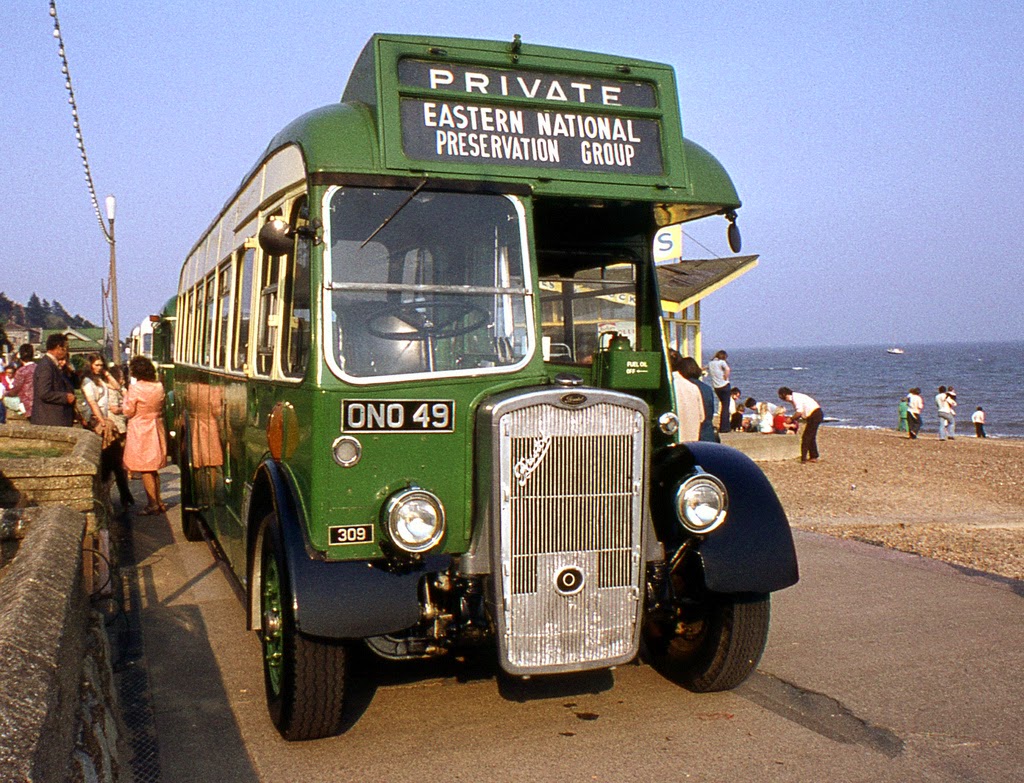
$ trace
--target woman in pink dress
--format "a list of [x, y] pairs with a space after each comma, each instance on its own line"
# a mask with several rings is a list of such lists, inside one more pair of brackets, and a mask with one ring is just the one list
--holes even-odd
[[143, 356], [137, 356], [129, 363], [129, 371], [135, 382], [129, 386], [123, 401], [123, 412], [128, 417], [127, 436], [124, 452], [124, 464], [126, 469], [141, 475], [148, 502], [147, 506], [139, 514], [152, 515], [167, 511], [160, 497], [160, 480], [158, 472], [166, 463], [167, 452], [163, 416], [165, 394], [162, 385], [157, 381], [155, 367], [149, 359]]

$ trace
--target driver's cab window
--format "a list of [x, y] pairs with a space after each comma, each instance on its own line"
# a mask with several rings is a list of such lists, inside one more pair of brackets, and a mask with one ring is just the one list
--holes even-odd
[[472, 374], [513, 369], [525, 363], [532, 350], [533, 335], [526, 280], [522, 207], [513, 199], [500, 195], [341, 187], [328, 195], [329, 247], [325, 255], [325, 276], [332, 293], [330, 311], [324, 315], [329, 326], [330, 366], [351, 379], [383, 380], [423, 374]]
[[573, 269], [542, 270], [540, 281], [542, 312], [542, 348], [545, 361], [556, 364], [591, 365], [595, 351], [606, 347], [614, 335], [628, 339], [632, 348], [636, 349], [636, 266], [632, 263], [612, 261], [605, 265]]

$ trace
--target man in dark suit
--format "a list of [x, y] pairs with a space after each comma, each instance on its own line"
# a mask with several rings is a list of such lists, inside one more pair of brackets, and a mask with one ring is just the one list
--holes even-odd
[[37, 362], [34, 373], [34, 384], [32, 414], [30, 420], [33, 425], [72, 426], [75, 420], [75, 401], [74, 386], [66, 367], [68, 356], [68, 339], [66, 334], [54, 333], [47, 338], [45, 355]]

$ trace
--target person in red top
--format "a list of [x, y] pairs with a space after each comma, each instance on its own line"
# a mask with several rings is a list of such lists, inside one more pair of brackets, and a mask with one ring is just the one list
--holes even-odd
[[0, 423], [6, 423], [8, 409], [16, 413], [20, 413], [20, 408], [17, 398], [11, 394], [10, 390], [13, 384], [15, 369], [14, 364], [5, 366], [0, 372]]
[[23, 406], [25, 419], [30, 418], [32, 413], [34, 389], [34, 375], [35, 367], [33, 347], [27, 343], [20, 346], [19, 351], [19, 358], [21, 365], [16, 371], [13, 383], [10, 389], [10, 394], [19, 398]]

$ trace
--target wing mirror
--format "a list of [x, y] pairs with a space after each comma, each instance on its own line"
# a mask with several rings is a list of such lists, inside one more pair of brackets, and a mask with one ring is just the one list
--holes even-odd
[[727, 231], [727, 237], [729, 246], [733, 253], [739, 253], [742, 247], [742, 241], [740, 231], [736, 223], [737, 215], [733, 210], [725, 214], [729, 224]]
[[289, 225], [280, 215], [270, 218], [261, 228], [258, 235], [258, 240], [261, 248], [266, 254], [276, 256], [286, 255], [293, 250], [293, 240]]

